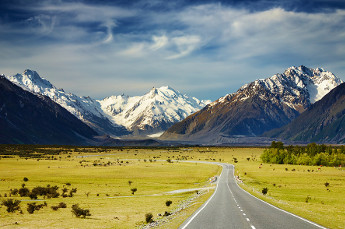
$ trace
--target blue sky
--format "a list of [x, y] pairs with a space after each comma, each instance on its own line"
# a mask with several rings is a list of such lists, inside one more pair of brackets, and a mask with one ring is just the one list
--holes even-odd
[[116, 1], [48, 0], [44, 1], [16, 0], [2, 0], [0, 4], [0, 73], [11, 75], [22, 72], [28, 68], [36, 71], [56, 86], [79, 95], [86, 95], [99, 99], [106, 96], [122, 94], [141, 95], [153, 88], [168, 85], [184, 93], [202, 99], [214, 100], [226, 94], [234, 92], [241, 86], [256, 79], [269, 77], [276, 73], [280, 73], [290, 66], [322, 67], [345, 80], [345, 0], [317, 0], [311, 1], [283, 0], [279, 1], [267, 0], [220, 1], [188, 0], [166, 1], [162, 0]]

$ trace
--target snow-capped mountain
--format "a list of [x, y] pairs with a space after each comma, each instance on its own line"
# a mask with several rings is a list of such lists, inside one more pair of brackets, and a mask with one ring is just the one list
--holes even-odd
[[14, 83], [20, 86], [24, 89], [34, 93], [41, 94], [50, 97], [53, 101], [57, 103], [81, 120], [94, 129], [100, 134], [108, 134], [116, 136], [126, 134], [128, 133], [125, 128], [114, 123], [109, 120], [104, 114], [101, 108], [99, 103], [95, 100], [89, 97], [80, 97], [76, 95], [71, 93], [67, 93], [62, 89], [58, 89], [54, 86], [47, 80], [40, 77], [36, 71], [26, 69], [23, 74], [17, 74], [13, 76], [8, 76], [7, 78]]
[[286, 126], [267, 132], [263, 135], [269, 137], [277, 138], [283, 140], [287, 140], [309, 142], [329, 143], [344, 144], [345, 142], [345, 82], [332, 90], [321, 99], [311, 106], [308, 109]]
[[71, 93], [67, 93], [62, 89], [58, 89], [47, 80], [39, 76], [37, 72], [30, 70], [25, 70], [23, 74], [17, 74], [13, 76], [6, 76], [9, 80], [26, 90], [35, 93], [47, 96], [94, 129], [100, 134], [106, 134], [114, 136], [128, 135], [132, 132], [135, 134], [153, 134], [164, 131], [174, 123], [182, 120], [189, 115], [204, 107], [209, 101], [200, 101], [195, 98], [190, 98], [168, 87], [154, 88], [148, 93], [143, 96], [137, 96], [131, 97], [123, 95], [117, 96], [111, 96], [101, 100], [96, 100], [86, 96], [81, 97]]
[[164, 131], [173, 124], [182, 120], [191, 114], [199, 110], [208, 104], [211, 101], [201, 101], [193, 97], [191, 98], [167, 86], [157, 88], [152, 88], [148, 93], [143, 96], [137, 96], [131, 97], [123, 95], [119, 96], [111, 96], [99, 101], [104, 112], [116, 123], [124, 126], [129, 130], [136, 132], [156, 133]]
[[94, 142], [93, 137], [98, 134], [83, 122], [46, 96], [31, 93], [25, 90], [6, 79], [3, 75], [0, 75], [0, 144], [63, 144], [82, 145]]
[[304, 66], [298, 67], [290, 67], [282, 74], [276, 74], [269, 78], [257, 80], [243, 86], [236, 92], [225, 96], [211, 103], [201, 110], [188, 117], [183, 121], [174, 125], [165, 132], [162, 137], [166, 139], [173, 138], [207, 139], [211, 136], [217, 141], [222, 141], [221, 138], [225, 138], [233, 136], [257, 136], [266, 131], [283, 126], [295, 118], [312, 104], [319, 100], [331, 90], [343, 82], [333, 74], [321, 68], [312, 69]]

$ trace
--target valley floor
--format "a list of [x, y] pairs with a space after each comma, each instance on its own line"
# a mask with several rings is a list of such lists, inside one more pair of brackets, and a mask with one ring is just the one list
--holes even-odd
[[[0, 208], [0, 227], [9, 228], [16, 226], [28, 228], [44, 227], [49, 228], [115, 228], [140, 228], [146, 225], [145, 214], [152, 213], [154, 221], [158, 222], [159, 228], [176, 228], [210, 197], [214, 189], [213, 177], [219, 174], [222, 167], [198, 163], [181, 163], [176, 161], [184, 160], [225, 162], [235, 165], [235, 173], [239, 178], [241, 187], [268, 202], [329, 228], [342, 228], [345, 220], [345, 170], [341, 168], [331, 168], [307, 166], [279, 165], [261, 164], [260, 158], [263, 148], [197, 147], [199, 148], [147, 148], [143, 149], [125, 148], [44, 148], [33, 150], [31, 154], [19, 157], [15, 149], [12, 155], [3, 155], [0, 161], [0, 200], [6, 200], [10, 198], [21, 201], [20, 205], [23, 215], [18, 210], [14, 213], [7, 213], [5, 205]], [[37, 200], [32, 200], [28, 197], [22, 197], [13, 193], [13, 189], [19, 189], [23, 186], [31, 190], [35, 187], [58, 186], [59, 198], [45, 198], [39, 195]], [[75, 217], [71, 211], [71, 206], [78, 203], [81, 208], [90, 210], [91, 215], [84, 219]], [[47, 206], [29, 215], [26, 204], [34, 202], [38, 204], [46, 202]], [[76, 188], [77, 192], [71, 197], [61, 197], [64, 188], [67, 193]], [[65, 202], [68, 208], [59, 208], [56, 212], [50, 207]], [[268, 189], [267, 196], [260, 193], [264, 187]], [[163, 216], [165, 212], [175, 213], [169, 217]], [[172, 201], [170, 207], [166, 206], [167, 199]], [[25, 183], [24, 177], [29, 178]], [[326, 181], [330, 186], [325, 187]]]

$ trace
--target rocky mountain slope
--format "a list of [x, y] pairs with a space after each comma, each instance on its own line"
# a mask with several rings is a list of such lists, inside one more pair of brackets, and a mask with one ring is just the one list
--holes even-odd
[[101, 100], [96, 100], [89, 97], [81, 97], [71, 93], [67, 93], [62, 89], [57, 88], [45, 79], [40, 77], [37, 72], [30, 70], [25, 70], [23, 74], [18, 74], [7, 77], [10, 81], [20, 86], [24, 89], [35, 93], [48, 96], [54, 101], [59, 104], [99, 133], [114, 136], [121, 136], [131, 134], [138, 135], [155, 134], [164, 131], [173, 124], [184, 119], [186, 117], [204, 107], [209, 101], [200, 101], [195, 98], [190, 98], [168, 87], [154, 88], [148, 93], [143, 96], [137, 96], [131, 97], [123, 95], [119, 96], [111, 96]]
[[264, 136], [269, 137], [278, 138], [284, 140], [311, 142], [341, 143], [345, 143], [345, 82], [334, 89], [310, 107], [298, 117], [286, 126], [265, 133]]
[[1, 74], [0, 79], [0, 143], [21, 144], [73, 144], [78, 145], [83, 144], [87, 144], [97, 133], [65, 109], [51, 100], [50, 98], [40, 95], [35, 95], [15, 85], [9, 81]]
[[297, 117], [312, 104], [320, 99], [335, 87], [343, 82], [333, 74], [321, 68], [312, 69], [304, 66], [299, 67], [290, 67], [282, 74], [276, 74], [269, 78], [257, 80], [243, 86], [236, 92], [225, 96], [208, 105], [200, 111], [193, 114], [170, 128], [162, 135], [162, 139], [190, 140], [204, 142], [221, 142], [223, 138], [227, 138], [243, 136], [257, 136], [272, 129], [280, 127], [287, 124]]

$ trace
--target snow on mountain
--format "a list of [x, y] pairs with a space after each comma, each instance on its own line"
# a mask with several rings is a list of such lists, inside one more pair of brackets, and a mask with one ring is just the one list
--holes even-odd
[[156, 133], [166, 129], [175, 123], [182, 120], [191, 114], [199, 110], [208, 104], [211, 101], [201, 101], [193, 97], [191, 98], [167, 86], [157, 88], [152, 88], [148, 93], [143, 96], [128, 97], [123, 95], [119, 96], [111, 96], [99, 101], [104, 112], [116, 123], [124, 126], [133, 131], [145, 131], [149, 133]]
[[95, 100], [89, 97], [80, 97], [76, 95], [71, 93], [67, 93], [62, 89], [58, 89], [54, 86], [47, 80], [40, 77], [36, 71], [26, 69], [23, 74], [17, 74], [13, 76], [8, 76], [7, 78], [14, 83], [20, 86], [24, 89], [34, 93], [43, 95], [47, 96], [84, 122], [94, 129], [100, 134], [121, 135], [127, 133], [124, 128], [116, 124], [111, 122], [104, 114], [101, 108], [99, 103]]
[[30, 70], [25, 70], [23, 74], [17, 74], [13, 76], [6, 76], [9, 80], [26, 90], [34, 93], [47, 96], [94, 129], [100, 134], [107, 134], [115, 136], [129, 134], [128, 130], [137, 133], [145, 131], [149, 134], [154, 134], [164, 131], [174, 123], [180, 121], [189, 115], [204, 107], [210, 101], [200, 101], [195, 98], [190, 98], [168, 87], [154, 88], [144, 96], [135, 96], [131, 97], [123, 95], [117, 96], [111, 96], [101, 100], [95, 100], [89, 97], [80, 97], [71, 93], [67, 93], [62, 89], [58, 89], [47, 80], [39, 76], [37, 72]]
[[[279, 97], [279, 101], [300, 112], [304, 111], [309, 105], [314, 103], [319, 100], [331, 90], [342, 83], [344, 82], [332, 73], [321, 68], [311, 69], [313, 68], [308, 68], [302, 65], [298, 67], [293, 66], [289, 68], [282, 74], [276, 74], [269, 78], [257, 80], [249, 84], [244, 85], [235, 93], [229, 94], [212, 103], [213, 104], [226, 101], [228, 97], [232, 97], [237, 95], [238, 99], [242, 101], [251, 98], [252, 91], [259, 87], [263, 87], [271, 93]], [[251, 87], [251, 91], [247, 89]]]
[[206, 141], [225, 142], [231, 138], [241, 136], [258, 136], [265, 132], [285, 125], [289, 123], [334, 88], [344, 82], [333, 74], [320, 68], [313, 69], [302, 66], [297, 67], [290, 67], [281, 74], [276, 74], [269, 78], [256, 80], [243, 86], [234, 93], [229, 94], [211, 103], [204, 108], [180, 122], [175, 124], [162, 135], [162, 139], [176, 139], [198, 141]]

